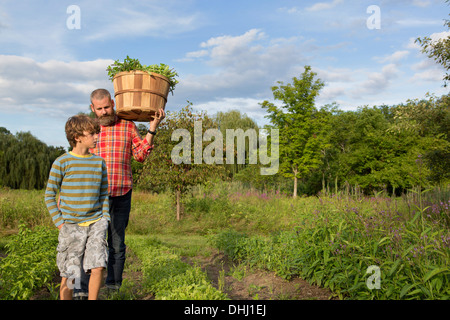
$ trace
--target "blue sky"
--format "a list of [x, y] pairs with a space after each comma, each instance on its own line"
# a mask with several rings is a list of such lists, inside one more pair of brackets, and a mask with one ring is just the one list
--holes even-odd
[[[179, 73], [179, 83], [173, 95], [169, 95], [166, 111], [175, 111], [185, 106], [188, 99], [199, 110], [205, 110], [212, 116], [218, 111], [237, 109], [251, 117], [260, 125], [267, 123], [265, 110], [258, 104], [273, 97], [270, 88], [278, 81], [289, 82], [304, 71], [304, 65], [309, 65], [326, 84], [317, 101], [318, 106], [336, 102], [342, 110], [355, 110], [360, 106], [404, 103], [408, 99], [422, 99], [429, 93], [440, 96], [449, 92], [443, 85], [444, 70], [425, 55], [414, 41], [417, 37], [430, 36], [436, 39], [450, 35], [443, 23], [448, 17], [450, 8], [444, 0], [388, 0], [372, 1], [328, 0], [319, 1], [215, 0], [92, 1], [32, 0], [0, 0], [0, 127], [5, 127], [12, 132], [29, 131], [40, 140], [50, 145], [68, 147], [64, 132], [64, 124], [68, 117], [82, 111], [88, 111], [90, 92], [99, 87], [113, 90], [105, 68], [115, 60], [127, 57], [138, 58], [144, 64], [168, 64]], [[68, 9], [73, 4], [79, 8], [80, 29], [72, 29], [67, 26], [74, 12]], [[379, 10], [379, 20], [375, 12], [367, 9], [374, 4]], [[368, 20], [379, 24], [379, 28], [368, 28]]]

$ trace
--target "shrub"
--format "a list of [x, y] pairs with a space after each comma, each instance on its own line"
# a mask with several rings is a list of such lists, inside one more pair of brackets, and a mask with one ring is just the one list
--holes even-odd
[[57, 270], [56, 261], [56, 249], [58, 241], [58, 233], [56, 229], [52, 229], [45, 227], [37, 227], [32, 230], [28, 228], [23, 224], [20, 224], [19, 231], [7, 245], [7, 256], [0, 261], [0, 299], [11, 300], [27, 300], [39, 289], [44, 286], [54, 293], [55, 288], [53, 287], [52, 280]]

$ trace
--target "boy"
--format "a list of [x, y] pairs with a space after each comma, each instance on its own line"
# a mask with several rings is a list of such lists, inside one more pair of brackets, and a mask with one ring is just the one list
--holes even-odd
[[[100, 157], [89, 153], [89, 149], [96, 147], [100, 127], [96, 120], [92, 119], [85, 115], [79, 115], [69, 118], [65, 126], [66, 136], [70, 144], [73, 148], [71, 152], [66, 153], [55, 160], [51, 168], [45, 195], [45, 201], [53, 222], [60, 229], [57, 252], [57, 263], [62, 279], [60, 289], [60, 300], [71, 300], [74, 286], [71, 281], [75, 279], [75, 286], [79, 285], [81, 267], [90, 275], [88, 300], [97, 300], [108, 256], [106, 237], [108, 225], [110, 220], [107, 172], [105, 161]], [[60, 191], [58, 205], [55, 198]]]

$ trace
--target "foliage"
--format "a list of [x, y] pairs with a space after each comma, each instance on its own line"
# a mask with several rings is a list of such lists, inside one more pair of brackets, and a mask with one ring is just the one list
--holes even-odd
[[294, 189], [293, 194], [295, 198], [297, 194], [297, 178], [303, 177], [319, 167], [322, 161], [322, 152], [327, 146], [327, 138], [326, 134], [328, 113], [326, 109], [317, 110], [315, 106], [315, 100], [324, 84], [320, 79], [316, 79], [316, 73], [312, 72], [310, 66], [306, 66], [304, 71], [300, 79], [294, 77], [292, 84], [283, 85], [280, 81], [278, 86], [272, 87], [274, 99], [282, 101], [283, 106], [279, 108], [272, 103], [265, 101], [261, 104], [262, 108], [267, 109], [269, 114], [266, 116], [274, 127], [279, 129], [280, 170], [285, 176], [294, 177]]
[[179, 81], [175, 79], [178, 75], [176, 71], [172, 69], [167, 65], [162, 63], [153, 65], [142, 65], [138, 59], [133, 59], [127, 56], [122, 63], [120, 60], [116, 60], [114, 63], [107, 67], [108, 75], [111, 82], [117, 73], [134, 70], [143, 71], [150, 73], [156, 73], [168, 78], [170, 85], [170, 91], [172, 95], [175, 88]]
[[[429, 58], [433, 58], [437, 63], [444, 67], [447, 72], [450, 68], [450, 35], [446, 38], [435, 41], [429, 37], [418, 38], [414, 41], [419, 43], [422, 47], [422, 52], [427, 54]], [[443, 78], [444, 82], [444, 86], [447, 86], [447, 83], [450, 79], [450, 74], [448, 73]], [[450, 29], [450, 20], [446, 20], [444, 24], [446, 26]], [[446, 0], [447, 3], [450, 0]]]
[[28, 227], [32, 228], [36, 226], [43, 225], [49, 227], [55, 227], [51, 220], [48, 210], [43, 199], [43, 190], [16, 190], [4, 188], [0, 190], [0, 230], [17, 229], [20, 221], [24, 222]]
[[15, 135], [11, 134], [7, 129], [1, 127], [0, 134], [0, 186], [4, 186], [17, 189], [41, 189], [46, 185], [49, 171], [54, 160], [65, 152], [64, 147], [58, 147], [48, 146], [36, 138], [29, 132], [19, 132]]
[[188, 264], [182, 261], [178, 255], [174, 253], [172, 249], [167, 247], [157, 240], [148, 237], [136, 236], [130, 236], [128, 243], [138, 258], [142, 261], [143, 283], [145, 289], [154, 294], [157, 300], [222, 300], [227, 299], [227, 296], [213, 287], [206, 275], [199, 267], [192, 267]]
[[[203, 147], [205, 143], [200, 136], [200, 140], [193, 135], [198, 134], [203, 134], [208, 129], [215, 128], [214, 122], [204, 113], [194, 113], [190, 104], [178, 112], [168, 112], [165, 121], [161, 123], [158, 132], [158, 142], [157, 146], [145, 162], [142, 169], [138, 183], [139, 187], [148, 190], [163, 190], [167, 188], [176, 196], [177, 208], [177, 218], [180, 214], [181, 196], [188, 191], [190, 187], [204, 183], [213, 176], [219, 176], [223, 175], [224, 169], [221, 165], [212, 164], [196, 163], [195, 158], [195, 151], [198, 149], [203, 155]], [[173, 162], [173, 150], [179, 145], [173, 140], [174, 130], [184, 130], [189, 136], [181, 136], [181, 144], [187, 148], [181, 148], [183, 161], [180, 163]], [[202, 132], [194, 132], [195, 121], [201, 121], [202, 128]]]
[[[222, 297], [220, 292], [214, 290], [201, 272], [181, 261], [180, 256], [188, 256], [188, 238], [192, 236], [203, 239], [210, 235], [211, 242], [230, 256], [259, 268], [270, 269], [286, 279], [299, 276], [313, 283], [330, 288], [338, 297], [356, 299], [448, 299], [450, 246], [450, 189], [437, 188], [431, 191], [418, 188], [410, 191], [402, 197], [394, 198], [380, 194], [370, 197], [342, 193], [312, 197], [299, 197], [294, 199], [276, 191], [263, 192], [245, 188], [240, 182], [217, 182], [196, 186], [193, 190], [193, 196], [185, 198], [186, 216], [182, 221], [176, 221], [170, 212], [169, 195], [163, 193], [158, 195], [135, 191], [127, 236], [127, 244], [143, 263], [144, 276], [142, 283], [148, 292], [155, 293], [157, 299], [214, 299]], [[33, 232], [21, 231], [21, 240], [12, 245], [7, 257], [0, 261], [2, 297], [11, 296], [9, 290], [17, 286], [4, 287], [5, 279], [24, 283], [24, 292], [31, 292], [31, 283], [25, 281], [29, 268], [33, 269], [32, 275], [48, 274], [42, 270], [56, 257], [57, 229], [35, 228]], [[27, 200], [40, 212], [40, 206], [34, 198], [42, 199], [42, 192], [9, 190], [1, 209], [5, 210], [20, 198]], [[381, 271], [381, 288], [370, 290], [366, 284], [370, 275], [365, 273], [370, 265], [379, 266]], [[32, 215], [28, 214], [17, 218], [24, 218], [27, 225], [34, 224]], [[52, 280], [49, 276], [43, 285], [54, 291]], [[204, 241], [195, 251], [208, 251]], [[3, 261], [17, 261], [4, 266]], [[35, 291], [42, 283], [32, 285]], [[21, 225], [20, 230], [29, 230]], [[56, 234], [47, 237], [47, 232]]]
[[416, 185], [426, 186], [430, 184], [445, 184], [449, 182], [450, 152], [450, 143], [448, 133], [450, 129], [450, 119], [449, 96], [443, 96], [438, 99], [430, 95], [429, 99], [416, 100], [408, 100], [407, 103], [394, 106], [362, 107], [355, 111], [337, 112], [331, 118], [331, 128], [329, 132], [330, 147], [325, 150], [323, 164], [321, 168], [322, 176], [317, 176], [315, 180], [323, 178], [324, 184], [332, 184], [342, 188], [349, 184], [357, 187], [367, 194], [383, 190], [399, 194]]
[[[224, 137], [228, 136], [227, 135], [227, 130], [230, 129], [236, 130], [241, 129], [244, 133], [248, 130], [255, 130], [257, 137], [259, 134], [259, 129], [257, 123], [245, 114], [241, 114], [240, 110], [229, 110], [231, 111], [224, 112], [218, 111], [212, 119], [217, 123], [218, 128]], [[237, 151], [238, 137], [234, 138], [234, 153], [233, 164], [229, 163], [225, 164], [227, 171], [229, 176], [233, 176], [241, 170], [249, 166], [249, 143], [245, 143], [245, 148], [244, 146], [245, 154], [244, 159], [245, 163], [238, 163]], [[224, 138], [224, 148], [226, 148], [226, 142]]]
[[[232, 230], [226, 230], [212, 237], [212, 242], [221, 250], [232, 258], [256, 267], [270, 270], [287, 279], [298, 276], [322, 287], [330, 288], [338, 298], [355, 299], [450, 299], [450, 234], [447, 228], [442, 228], [443, 217], [449, 215], [449, 202], [441, 204], [434, 216], [429, 215], [426, 207], [417, 206], [412, 216], [400, 212], [386, 200], [379, 198], [369, 199], [376, 209], [375, 213], [365, 211], [359, 202], [344, 198], [331, 197], [320, 197], [322, 207], [311, 214], [303, 216], [294, 229], [271, 234], [269, 237], [251, 236]], [[371, 280], [367, 271], [373, 265], [380, 268], [380, 289], [372, 289], [367, 285]]]
[[0, 299], [15, 300], [27, 300], [38, 290], [44, 286], [57, 297], [52, 280], [57, 270], [56, 261], [56, 248], [58, 241], [58, 230], [40, 226], [32, 230], [25, 226], [25, 224], [20, 224], [18, 234], [6, 245], [7, 249], [7, 255], [4, 259], [0, 260]]

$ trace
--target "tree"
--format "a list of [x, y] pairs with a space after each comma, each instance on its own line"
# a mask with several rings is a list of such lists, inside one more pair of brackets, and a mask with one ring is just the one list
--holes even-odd
[[[195, 145], [198, 141], [195, 136], [195, 124], [201, 121], [202, 137], [206, 130], [210, 129], [217, 128], [212, 119], [207, 116], [205, 112], [195, 113], [192, 108], [192, 104], [190, 104], [178, 112], [167, 112], [166, 118], [160, 125], [158, 131], [157, 144], [151, 155], [147, 158], [139, 175], [138, 185], [142, 188], [153, 190], [164, 190], [167, 188], [175, 195], [177, 212], [177, 220], [181, 220], [181, 201], [182, 195], [188, 191], [190, 187], [196, 185], [204, 183], [213, 177], [223, 177], [224, 173], [224, 165], [199, 163], [195, 163], [196, 153], [197, 150], [203, 151], [205, 143], [201, 137], [200, 145]], [[177, 129], [183, 129], [186, 135], [180, 136], [177, 135]], [[174, 141], [178, 138], [182, 138], [182, 142]], [[219, 147], [223, 152], [223, 145]], [[179, 148], [181, 144], [184, 148]], [[182, 157], [180, 154], [182, 150]]]
[[293, 77], [292, 84], [284, 85], [282, 81], [276, 82], [280, 85], [271, 87], [273, 93], [274, 99], [280, 101], [284, 104], [280, 108], [267, 100], [261, 103], [262, 108], [267, 109], [269, 114], [265, 117], [270, 120], [272, 126], [279, 129], [280, 171], [283, 175], [294, 179], [294, 184], [293, 197], [297, 197], [297, 191], [298, 179], [304, 177], [313, 170], [318, 168], [322, 162], [323, 152], [327, 146], [327, 138], [326, 131], [329, 112], [325, 109], [318, 110], [315, 106], [315, 100], [324, 84], [320, 79], [316, 79], [316, 73], [312, 72], [310, 66], [305, 66], [305, 69], [300, 78]]
[[[233, 110], [226, 112], [217, 112], [213, 119], [217, 124], [218, 128], [221, 132], [223, 136], [226, 136], [226, 129], [242, 129], [244, 132], [249, 129], [254, 129], [257, 135], [259, 135], [259, 129], [257, 124], [250, 118], [245, 114], [241, 114], [240, 110]], [[234, 146], [235, 147], [234, 154], [234, 164], [226, 164], [226, 167], [230, 175], [230, 176], [234, 177], [234, 175], [243, 169], [248, 166], [249, 156], [249, 144], [245, 145], [245, 164], [238, 164], [237, 157], [237, 138], [236, 136]]]
[[399, 193], [417, 185], [425, 186], [430, 183], [446, 183], [450, 177], [448, 169], [450, 165], [450, 144], [448, 135], [450, 124], [450, 112], [448, 95], [438, 99], [434, 97], [420, 100], [408, 100], [407, 103], [392, 106], [362, 107], [355, 111], [339, 112], [333, 116], [330, 134], [331, 147], [327, 151], [322, 169], [328, 182], [335, 181], [335, 186], [351, 185], [359, 188], [366, 193], [383, 190]]
[[414, 142], [415, 145], [419, 145], [419, 142], [423, 141], [425, 146], [421, 153], [424, 162], [428, 170], [428, 179], [434, 183], [444, 183], [450, 180], [450, 150], [450, 95], [444, 95], [440, 98], [429, 95], [427, 99], [417, 100], [408, 100], [406, 104], [399, 105], [392, 109], [394, 116], [394, 121], [389, 131], [399, 133], [405, 132], [409, 135], [417, 135]]
[[56, 158], [65, 152], [63, 147], [58, 147], [48, 146], [36, 138], [29, 132], [19, 132], [15, 135], [11, 134], [6, 128], [0, 128], [0, 185], [6, 186], [11, 188], [20, 189], [41, 189], [45, 186], [52, 163]]
[[[430, 37], [418, 38], [416, 40], [422, 47], [422, 52], [427, 54], [429, 58], [433, 58], [436, 62], [440, 64], [448, 71], [450, 68], [450, 35], [447, 38], [436, 40], [431, 39]], [[443, 79], [445, 88], [447, 85], [447, 81], [450, 81], [450, 74], [447, 72]], [[445, 20], [444, 25], [450, 29], [450, 20]], [[446, 0], [446, 2], [450, 2], [450, 0]]]

